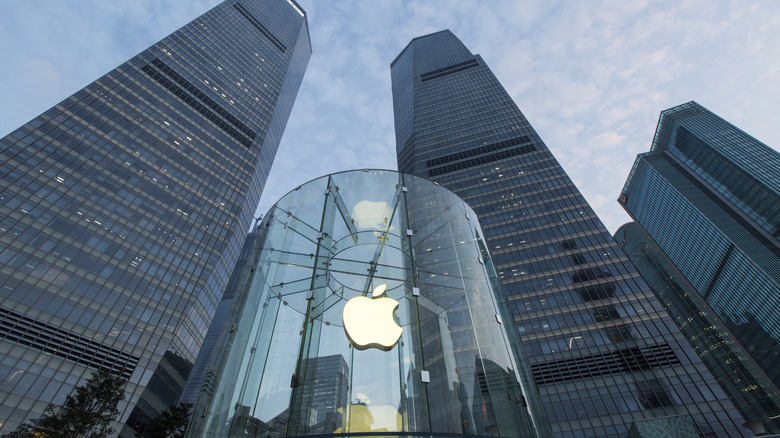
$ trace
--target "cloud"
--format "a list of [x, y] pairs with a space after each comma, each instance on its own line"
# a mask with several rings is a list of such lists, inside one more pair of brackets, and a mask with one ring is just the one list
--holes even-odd
[[[395, 167], [394, 136], [389, 64], [412, 38], [449, 27], [473, 53], [480, 53], [611, 231], [628, 219], [615, 201], [637, 153], [649, 150], [660, 110], [694, 99], [774, 148], [780, 145], [778, 101], [780, 97], [780, 10], [773, 0], [754, 1], [749, 4], [696, 0], [665, 2], [608, 0], [585, 2], [532, 0], [526, 1], [324, 1], [298, 0], [309, 15], [313, 55], [262, 200], [267, 207], [287, 191], [309, 179], [349, 167]], [[0, 49], [4, 65], [0, 87], [0, 101], [15, 103], [4, 107], [0, 125], [5, 134], [216, 4], [216, 0], [173, 2], [138, 0], [125, 2], [37, 0], [33, 2], [5, 2], [0, 5]], [[34, 77], [38, 88], [26, 82]]]
[[40, 87], [44, 90], [57, 90], [62, 85], [62, 74], [52, 63], [44, 59], [33, 57], [28, 57], [21, 61], [24, 69], [27, 73], [25, 80], [29, 85], [29, 88], [36, 88]]
[[614, 132], [604, 132], [594, 137], [590, 143], [593, 148], [604, 148], [611, 149], [622, 144], [625, 138], [625, 136], [618, 134]]

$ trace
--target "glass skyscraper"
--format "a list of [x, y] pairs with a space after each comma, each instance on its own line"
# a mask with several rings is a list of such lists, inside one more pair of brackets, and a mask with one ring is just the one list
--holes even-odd
[[130, 436], [151, 416], [175, 402], [201, 344], [249, 227], [311, 53], [306, 13], [292, 0], [227, 0], [0, 140], [0, 424], [0, 432], [8, 432], [27, 419], [37, 419], [49, 403], [59, 403], [96, 368], [108, 368], [129, 379], [120, 409], [124, 436]]
[[194, 405], [203, 386], [212, 380], [207, 368], [215, 351], [219, 346], [219, 337], [230, 313], [237, 290], [241, 283], [241, 276], [246, 267], [247, 261], [250, 256], [256, 236], [256, 229], [253, 230], [248, 234], [238, 258], [224, 290], [200, 349], [179, 399], [179, 403], [189, 403]]
[[[739, 391], [754, 395], [756, 401], [768, 397], [777, 398], [777, 386], [780, 382], [780, 315], [777, 311], [780, 303], [780, 154], [696, 103], [690, 102], [662, 112], [650, 152], [638, 156], [621, 194], [619, 201], [647, 234], [647, 240], [657, 246], [721, 321], [719, 329], [729, 331], [762, 370], [749, 379], [741, 380]], [[769, 430], [778, 431], [780, 414], [775, 403], [764, 405], [763, 417], [749, 419], [763, 421]], [[759, 382], [769, 380], [768, 386]]]
[[770, 418], [780, 414], [780, 392], [775, 385], [752, 359], [749, 354], [724, 323], [696, 291], [668, 258], [636, 222], [630, 222], [620, 227], [614, 237], [669, 313], [745, 419], [761, 422], [764, 428], [771, 433], [779, 433], [777, 422]]
[[506, 296], [507, 305], [528, 360], [555, 436], [571, 437], [625, 437], [635, 421], [659, 417], [688, 416], [701, 436], [741, 436], [748, 433], [741, 417], [693, 349], [480, 56], [472, 54], [450, 31], [444, 31], [413, 39], [391, 64], [398, 170], [434, 180], [463, 198], [477, 213]]

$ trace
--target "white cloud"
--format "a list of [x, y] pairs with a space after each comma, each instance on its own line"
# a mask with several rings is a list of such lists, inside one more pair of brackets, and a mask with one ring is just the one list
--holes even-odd
[[[780, 95], [780, 9], [773, 0], [744, 3], [701, 0], [662, 2], [613, 0], [582, 2], [562, 1], [372, 1], [298, 1], [308, 13], [314, 53], [262, 200], [265, 207], [305, 180], [350, 167], [396, 167], [389, 64], [413, 37], [449, 28], [475, 53], [480, 53], [611, 231], [628, 219], [615, 201], [637, 153], [649, 150], [660, 110], [694, 99], [774, 148], [780, 145], [780, 113], [777, 106]], [[5, 134], [209, 8], [216, 0], [164, 2], [141, 0], [125, 2], [37, 0], [37, 2], [0, 2], [0, 57], [4, 62], [0, 84], [0, 102], [14, 102], [1, 110], [0, 134]]]
[[617, 146], [622, 145], [625, 138], [625, 136], [618, 134], [614, 132], [604, 132], [594, 137], [590, 143], [594, 149], [602, 148], [611, 149]]

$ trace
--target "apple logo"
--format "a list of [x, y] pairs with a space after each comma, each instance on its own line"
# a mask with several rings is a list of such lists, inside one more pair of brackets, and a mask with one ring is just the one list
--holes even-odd
[[383, 296], [388, 285], [382, 284], [374, 289], [371, 298], [361, 296], [350, 299], [346, 304], [343, 311], [344, 330], [348, 338], [354, 347], [359, 350], [365, 350], [369, 348], [375, 348], [385, 351], [391, 350], [398, 341], [403, 330], [396, 322], [393, 316], [394, 311], [398, 308], [399, 304], [396, 300]]

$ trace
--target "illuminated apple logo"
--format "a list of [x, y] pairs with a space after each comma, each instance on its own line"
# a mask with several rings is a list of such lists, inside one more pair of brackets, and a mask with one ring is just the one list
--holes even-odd
[[371, 298], [361, 296], [350, 299], [344, 307], [343, 314], [344, 329], [349, 340], [358, 350], [364, 350], [370, 348], [375, 348], [385, 351], [391, 350], [398, 341], [403, 330], [395, 321], [393, 315], [399, 304], [396, 300], [383, 296], [388, 285], [382, 284], [374, 289]]

